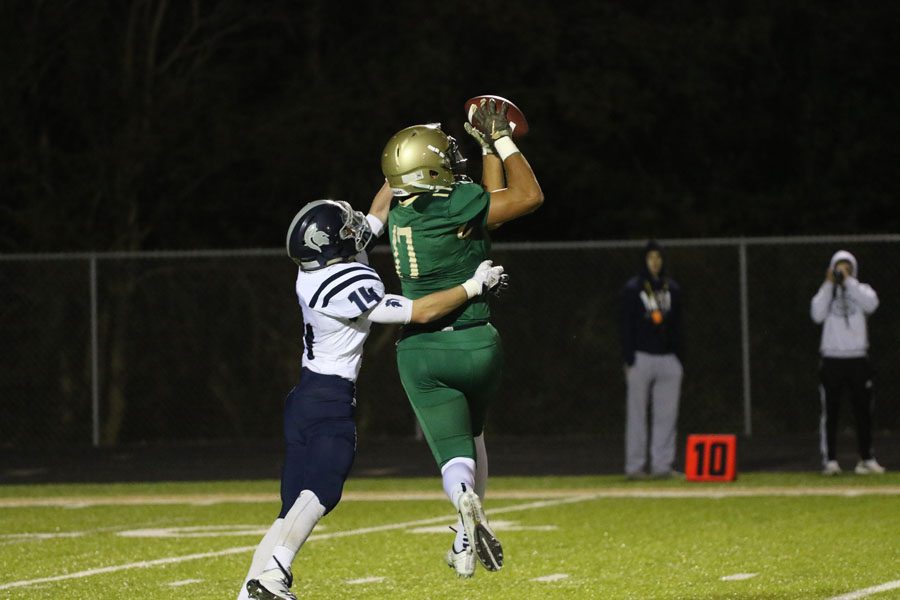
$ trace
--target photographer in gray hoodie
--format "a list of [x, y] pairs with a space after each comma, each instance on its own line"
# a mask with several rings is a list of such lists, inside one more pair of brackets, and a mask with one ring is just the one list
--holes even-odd
[[840, 249], [832, 257], [823, 283], [811, 301], [811, 317], [814, 322], [823, 325], [821, 341], [820, 392], [822, 411], [820, 427], [820, 442], [823, 461], [823, 475], [830, 476], [842, 473], [837, 461], [836, 444], [840, 400], [845, 393], [849, 395], [855, 419], [859, 459], [854, 472], [861, 475], [884, 473], [885, 469], [876, 461], [871, 447], [872, 373], [868, 357], [867, 317], [877, 309], [879, 302], [876, 292], [868, 285], [859, 281], [857, 259], [849, 252]]

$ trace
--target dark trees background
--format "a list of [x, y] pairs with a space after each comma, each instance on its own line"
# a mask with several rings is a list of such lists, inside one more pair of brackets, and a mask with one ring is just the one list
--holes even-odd
[[[900, 4], [892, 2], [648, 2], [580, 1], [347, 3], [258, 0], [113, 0], [90, 2], [19, 0], [0, 4], [0, 252], [279, 246], [291, 217], [302, 203], [320, 197], [343, 198], [363, 210], [380, 183], [379, 158], [382, 145], [395, 130], [417, 122], [439, 121], [462, 139], [462, 102], [481, 92], [511, 97], [528, 115], [533, 132], [520, 143], [542, 182], [547, 200], [540, 212], [501, 232], [502, 239], [535, 240], [883, 232], [900, 230], [896, 203], [900, 129], [898, 81]], [[475, 176], [479, 172], [476, 147], [465, 140]]]
[[[379, 153], [392, 132], [414, 123], [440, 121], [464, 143], [477, 179], [479, 151], [462, 131], [463, 102], [482, 92], [510, 97], [527, 113], [533, 131], [520, 143], [543, 185], [547, 201], [539, 212], [497, 232], [497, 241], [667, 238], [899, 232], [900, 96], [900, 3], [788, 0], [626, 2], [614, 0], [354, 3], [276, 0], [0, 0], [0, 254], [52, 251], [280, 247], [291, 218], [303, 203], [320, 197], [344, 198], [363, 210], [380, 184]], [[277, 435], [280, 400], [297, 375], [296, 307], [288, 286], [295, 269], [287, 259], [100, 260], [98, 320], [101, 442]], [[634, 266], [633, 252], [623, 250], [497, 254], [511, 272], [527, 273], [496, 318], [518, 355], [492, 426], [512, 434], [568, 427], [570, 414], [589, 402], [582, 426], [621, 431], [620, 359], [613, 330], [615, 291]], [[88, 442], [92, 409], [87, 261], [7, 262], [0, 280], [4, 348], [0, 395], [7, 400], [6, 443]], [[833, 247], [752, 248], [749, 254], [755, 425], [760, 432], [806, 432], [815, 426], [815, 342], [819, 331], [807, 320], [807, 305]], [[685, 416], [740, 429], [737, 254], [730, 249], [676, 248], [670, 256], [693, 299], [693, 346], [712, 349], [688, 359]], [[390, 357], [393, 332], [383, 327], [372, 336], [360, 388], [373, 391], [359, 412], [361, 431], [408, 432], [413, 424]], [[897, 277], [893, 250], [875, 244], [860, 249], [865, 276], [885, 295]], [[889, 365], [896, 321], [886, 306], [873, 320], [873, 354]], [[590, 273], [560, 314], [558, 295], [540, 297], [547, 290], [568, 290]], [[887, 399], [898, 385], [885, 368]], [[557, 314], [550, 329], [532, 315]], [[546, 348], [566, 351], [548, 366]], [[894, 411], [877, 422], [897, 429]], [[253, 327], [221, 327], [245, 319]], [[554, 421], [539, 408], [556, 407]]]

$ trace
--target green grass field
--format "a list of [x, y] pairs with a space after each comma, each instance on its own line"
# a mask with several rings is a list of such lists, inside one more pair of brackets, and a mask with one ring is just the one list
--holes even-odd
[[[626, 483], [619, 477], [493, 478], [485, 507], [506, 552], [506, 566], [496, 574], [479, 568], [474, 578], [460, 581], [442, 561], [451, 540], [452, 515], [437, 478], [392, 480], [359, 479], [348, 482], [343, 503], [322, 521], [294, 563], [295, 591], [300, 598], [408, 598], [412, 599], [651, 598], [900, 598], [900, 475], [891, 473], [881, 477], [844, 476], [829, 480], [813, 474], [747, 474], [730, 484], [699, 484], [680, 481]], [[0, 598], [136, 599], [234, 599], [255, 545], [277, 512], [277, 481], [159, 484], [0, 486]]]

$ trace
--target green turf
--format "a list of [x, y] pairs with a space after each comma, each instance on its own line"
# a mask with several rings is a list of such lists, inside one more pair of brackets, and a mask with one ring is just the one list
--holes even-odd
[[[295, 589], [301, 598], [515, 599], [550, 598], [824, 598], [900, 579], [900, 475], [892, 473], [882, 477], [840, 477], [829, 480], [813, 474], [750, 474], [731, 484], [695, 484], [679, 481], [626, 483], [619, 477], [495, 478], [489, 488], [499, 496], [528, 491], [530, 498], [488, 497], [486, 508], [504, 543], [507, 564], [499, 574], [478, 570], [472, 580], [458, 580], [441, 560], [452, 538], [448, 530], [415, 534], [413, 522], [426, 520], [429, 527], [451, 524], [450, 506], [444, 499], [404, 499], [404, 492], [441, 492], [438, 479], [359, 479], [348, 481], [347, 492], [395, 492], [391, 500], [348, 500], [325, 518], [295, 562]], [[277, 481], [34, 486], [0, 486], [0, 599], [192, 598], [208, 599], [234, 598], [256, 543], [276, 512]], [[703, 492], [746, 490], [760, 494], [743, 497], [591, 497], [623, 492]], [[12, 583], [81, 573], [121, 565], [133, 565], [124, 570], [9, 588]], [[29, 500], [77, 498], [87, 503], [79, 507], [27, 505]], [[846, 495], [775, 496], [776, 489], [850, 492]], [[132, 564], [199, 553], [216, 554], [207, 558], [140, 566]], [[168, 537], [125, 537], [124, 531], [175, 528]], [[127, 498], [171, 502], [166, 504], [122, 504]], [[722, 581], [721, 577], [744, 573], [756, 574], [746, 580]], [[878, 599], [900, 597], [900, 588], [871, 596]], [[380, 525], [398, 525], [390, 531], [358, 531]], [[567, 576], [551, 581], [535, 581], [536, 577]], [[193, 502], [204, 497], [219, 500], [214, 504]], [[379, 578], [367, 583], [347, 583], [366, 578]]]

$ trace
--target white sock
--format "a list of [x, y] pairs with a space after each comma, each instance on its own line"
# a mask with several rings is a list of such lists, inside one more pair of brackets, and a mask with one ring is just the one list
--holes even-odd
[[278, 518], [273, 523], [258, 545], [254, 552], [250, 567], [241, 587], [237, 600], [250, 600], [246, 587], [247, 582], [260, 574], [265, 566], [266, 563], [272, 555], [276, 540], [282, 525], [284, 519]]
[[464, 457], [458, 457], [452, 459], [441, 468], [443, 487], [445, 492], [457, 510], [459, 498], [465, 491], [474, 491], [475, 467], [475, 460]]
[[[445, 492], [457, 510], [460, 496], [466, 491], [475, 489], [475, 460], [463, 457], [458, 457], [451, 460], [442, 467], [442, 479]], [[453, 546], [454, 551], [461, 551], [469, 543], [461, 520], [458, 516], [456, 527], [456, 536]]]
[[280, 564], [285, 568], [290, 567], [297, 553], [309, 536], [320, 518], [324, 515], [325, 509], [315, 494], [308, 490], [303, 490], [285, 517], [270, 558], [266, 565], [264, 570], [278, 569]]
[[484, 433], [474, 438], [476, 453], [476, 460], [474, 490], [479, 497], [483, 502], [485, 498], [488, 476], [488, 458], [484, 438]]
[[[484, 433], [474, 438], [476, 453], [474, 482], [473, 489], [480, 499], [484, 499], [486, 491], [488, 475], [488, 461], [484, 438]], [[454, 551], [461, 551], [469, 542], [466, 536], [461, 518], [457, 516], [457, 522], [454, 528], [456, 535], [454, 543]]]
[[268, 562], [267, 562], [265, 570], [277, 570], [281, 572], [282, 567], [286, 569], [290, 567], [298, 551], [282, 545], [276, 545]]

